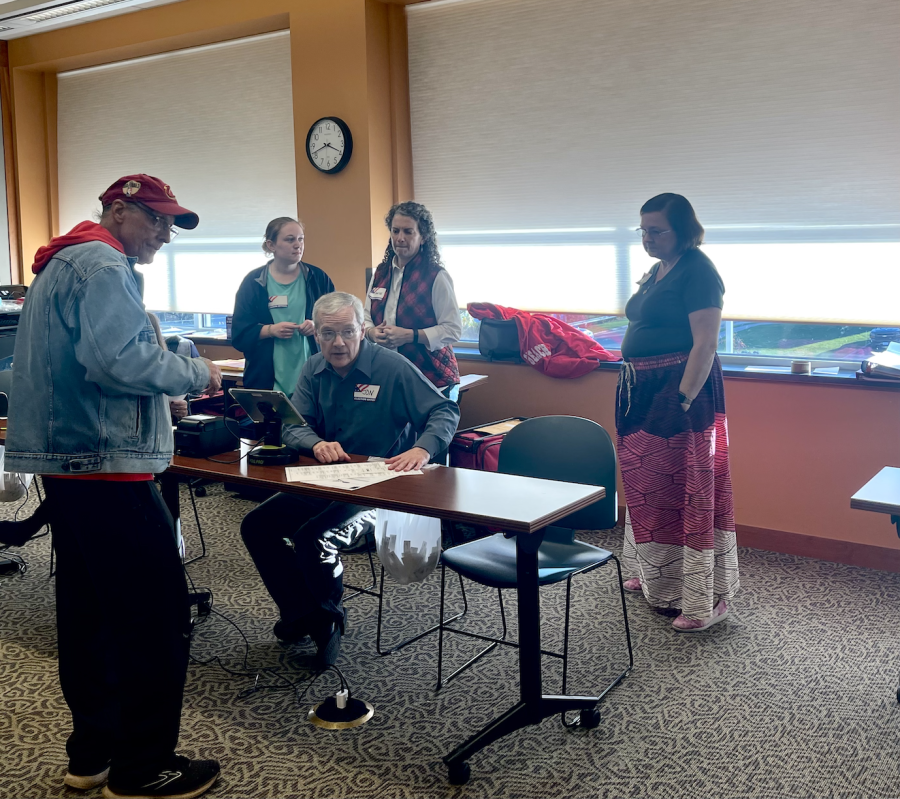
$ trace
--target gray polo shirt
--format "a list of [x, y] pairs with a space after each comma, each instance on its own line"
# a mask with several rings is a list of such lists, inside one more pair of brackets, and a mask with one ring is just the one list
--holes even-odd
[[291, 400], [310, 426], [286, 425], [283, 430], [283, 442], [296, 449], [308, 451], [319, 441], [339, 442], [346, 453], [389, 458], [413, 447], [420, 447], [433, 456], [447, 448], [458, 426], [459, 412], [457, 404], [443, 396], [408, 359], [396, 352], [373, 344], [364, 339], [354, 366], [345, 378], [341, 378], [320, 352], [314, 355], [304, 365]]

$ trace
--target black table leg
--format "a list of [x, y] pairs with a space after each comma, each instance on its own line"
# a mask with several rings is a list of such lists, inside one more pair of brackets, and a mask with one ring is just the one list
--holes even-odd
[[537, 551], [543, 539], [543, 532], [517, 535], [517, 590], [519, 625], [519, 645], [520, 701], [446, 756], [443, 761], [448, 767], [449, 779], [452, 784], [463, 784], [469, 780], [468, 758], [493, 742], [518, 729], [539, 723], [547, 717], [569, 711], [594, 708], [600, 699], [595, 696], [548, 696], [542, 694], [541, 667], [540, 610]]

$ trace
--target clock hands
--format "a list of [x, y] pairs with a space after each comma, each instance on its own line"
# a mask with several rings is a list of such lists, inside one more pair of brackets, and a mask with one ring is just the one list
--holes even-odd
[[326, 148], [330, 148], [334, 150], [339, 153], [340, 152], [337, 148], [330, 144], [330, 142], [326, 142], [326, 143], [314, 151], [313, 151], [312, 155], [315, 155], [322, 150]]

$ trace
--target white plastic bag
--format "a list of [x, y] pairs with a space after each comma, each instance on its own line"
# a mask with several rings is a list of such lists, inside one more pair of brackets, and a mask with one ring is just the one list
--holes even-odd
[[12, 502], [20, 500], [25, 497], [29, 486], [33, 478], [33, 474], [23, 474], [4, 471], [5, 450], [5, 446], [0, 445], [0, 502]]
[[409, 514], [402, 512], [378, 509], [376, 517], [375, 532], [378, 556], [386, 571], [398, 582], [403, 585], [426, 579], [436, 567], [441, 551], [441, 524], [439, 519]]

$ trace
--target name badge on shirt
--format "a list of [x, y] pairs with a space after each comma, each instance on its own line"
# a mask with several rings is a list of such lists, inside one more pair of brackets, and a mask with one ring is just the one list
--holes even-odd
[[386, 288], [382, 287], [378, 288], [374, 288], [369, 291], [369, 298], [373, 300], [383, 300], [386, 294]]
[[273, 309], [288, 308], [288, 299], [287, 295], [277, 295], [275, 296], [270, 296], [268, 306], [269, 309]]
[[380, 386], [363, 384], [357, 384], [354, 393], [354, 400], [359, 401], [375, 401], [380, 390]]

